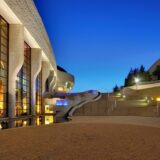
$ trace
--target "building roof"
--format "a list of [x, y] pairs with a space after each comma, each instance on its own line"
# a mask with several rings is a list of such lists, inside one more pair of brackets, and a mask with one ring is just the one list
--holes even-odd
[[151, 75], [155, 70], [158, 65], [160, 65], [160, 59], [158, 59], [148, 70], [148, 71]]
[[44, 52], [45, 53], [53, 68], [56, 68], [56, 63], [53, 50], [47, 33], [45, 29], [44, 25], [36, 7], [33, 0], [4, 0], [6, 3], [11, 9], [19, 19], [26, 28], [31, 34]]

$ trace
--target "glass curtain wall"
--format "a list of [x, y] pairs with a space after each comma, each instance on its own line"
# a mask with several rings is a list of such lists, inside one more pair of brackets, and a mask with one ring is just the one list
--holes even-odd
[[22, 67], [17, 76], [16, 85], [16, 114], [17, 116], [21, 116], [31, 114], [31, 50], [30, 46], [26, 43], [24, 43], [24, 62]]
[[36, 113], [38, 114], [42, 114], [42, 70], [41, 70], [36, 79]]
[[7, 22], [0, 16], [0, 117], [6, 117], [8, 113], [7, 103], [8, 101], [8, 56], [9, 58], [8, 54], [9, 38], [9, 26]]

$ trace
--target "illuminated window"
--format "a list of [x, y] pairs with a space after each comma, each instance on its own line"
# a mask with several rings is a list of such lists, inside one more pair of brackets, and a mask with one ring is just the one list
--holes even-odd
[[36, 82], [36, 110], [37, 114], [42, 114], [42, 69], [37, 77]]
[[0, 117], [6, 117], [7, 115], [7, 99], [8, 83], [8, 47], [9, 43], [8, 45], [9, 34], [8, 31], [9, 33], [9, 26], [7, 22], [0, 16]]
[[48, 125], [53, 123], [54, 121], [54, 117], [52, 116], [45, 116], [45, 124]]
[[16, 115], [18, 116], [27, 115], [31, 113], [31, 106], [30, 102], [31, 94], [31, 49], [29, 45], [25, 43], [24, 44], [24, 62], [22, 67], [17, 76], [16, 85]]
[[49, 105], [45, 105], [45, 113], [48, 114], [52, 114], [53, 112], [52, 106], [51, 108]]
[[25, 127], [29, 125], [30, 123], [28, 122], [31, 122], [27, 119], [25, 120], [16, 120], [15, 123], [15, 127]]

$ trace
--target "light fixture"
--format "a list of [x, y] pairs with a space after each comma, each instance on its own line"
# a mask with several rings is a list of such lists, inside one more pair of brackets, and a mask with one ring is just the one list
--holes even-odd
[[137, 83], [141, 80], [140, 79], [136, 77], [135, 79], [135, 83]]
[[160, 97], [157, 97], [156, 100], [158, 102], [160, 102]]

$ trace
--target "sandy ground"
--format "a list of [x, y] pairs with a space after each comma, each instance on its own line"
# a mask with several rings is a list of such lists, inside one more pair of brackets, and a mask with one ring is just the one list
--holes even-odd
[[[55, 124], [46, 126], [36, 127], [21, 128], [17, 129], [12, 129], [0, 131], [0, 160], [160, 160], [160, 129], [159, 118], [151, 119], [147, 118], [133, 117], [108, 117], [108, 121], [106, 117], [76, 117], [72, 122], [60, 124]], [[150, 123], [148, 126], [145, 124]], [[155, 128], [155, 123], [157, 123]]]

